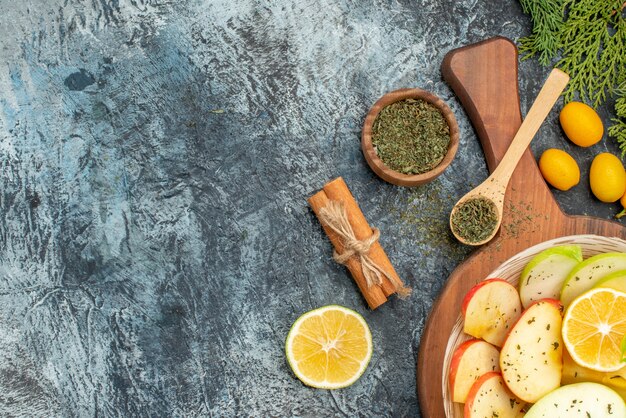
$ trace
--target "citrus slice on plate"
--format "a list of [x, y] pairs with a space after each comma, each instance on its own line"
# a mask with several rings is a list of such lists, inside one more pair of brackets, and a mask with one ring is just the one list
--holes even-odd
[[575, 299], [568, 308], [565, 314], [562, 331], [564, 343], [569, 353], [575, 362], [582, 366], [593, 370], [607, 372], [616, 371], [625, 365], [622, 361], [621, 346], [622, 340], [626, 334], [626, 293], [608, 288], [594, 288]]
[[335, 305], [329, 305], [303, 314], [292, 326], [286, 341], [286, 357], [295, 375], [306, 385], [318, 388], [335, 389], [352, 385], [362, 374], [368, 365], [372, 352], [372, 342], [370, 330], [361, 315], [347, 308]]

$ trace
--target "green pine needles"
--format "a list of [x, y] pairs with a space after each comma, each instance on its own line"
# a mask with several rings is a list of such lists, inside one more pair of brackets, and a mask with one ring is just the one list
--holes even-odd
[[624, 0], [520, 0], [524, 12], [530, 14], [533, 24], [533, 31], [530, 36], [520, 39], [520, 51], [525, 59], [536, 56], [543, 65], [549, 65], [555, 61], [555, 66], [569, 74], [571, 79], [565, 94], [566, 102], [577, 99], [591, 104], [595, 107], [604, 102], [608, 95], [616, 95], [616, 118], [611, 120], [614, 124], [608, 130], [609, 135], [617, 139], [623, 156], [626, 152], [626, 16]]
[[624, 74], [624, 80], [615, 91], [617, 97], [615, 106], [615, 110], [617, 118], [612, 119], [613, 125], [608, 130], [608, 134], [612, 137], [616, 139], [619, 144], [622, 151], [622, 158], [626, 153], [626, 74]]

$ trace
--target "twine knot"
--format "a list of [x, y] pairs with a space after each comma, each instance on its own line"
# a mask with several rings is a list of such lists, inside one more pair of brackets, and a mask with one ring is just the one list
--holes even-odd
[[353, 236], [345, 238], [343, 242], [344, 248], [344, 252], [340, 254], [335, 250], [333, 256], [334, 260], [341, 264], [345, 264], [349, 259], [356, 255], [362, 258], [370, 258], [366, 255], [369, 253], [371, 246], [380, 238], [380, 231], [374, 227], [372, 229], [373, 234], [369, 238], [362, 240], [358, 240]]
[[406, 297], [410, 293], [410, 289], [405, 287], [398, 277], [389, 274], [371, 259], [369, 252], [372, 246], [380, 238], [380, 231], [376, 228], [372, 228], [372, 235], [368, 238], [361, 240], [357, 239], [348, 218], [347, 212], [343, 203], [338, 201], [331, 200], [328, 204], [319, 211], [321, 221], [341, 237], [342, 243], [344, 250], [341, 254], [335, 250], [333, 254], [334, 261], [344, 265], [353, 257], [358, 257], [365, 280], [368, 287], [382, 284], [383, 276], [388, 278], [396, 287], [398, 294], [402, 297]]

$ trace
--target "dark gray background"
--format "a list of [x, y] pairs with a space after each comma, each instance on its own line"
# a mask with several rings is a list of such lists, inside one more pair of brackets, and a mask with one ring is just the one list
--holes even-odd
[[[515, 39], [530, 33], [531, 24], [516, 1], [362, 1], [340, 0], [280, 1], [227, 0], [161, 1], [135, 0], [0, 0], [0, 416], [419, 416], [415, 378], [415, 362], [420, 336], [431, 306], [448, 275], [470, 251], [451, 239], [445, 222], [454, 201], [487, 176], [482, 150], [462, 108], [440, 76], [440, 61], [450, 49], [500, 34]], [[396, 187], [379, 180], [366, 165], [358, 145], [361, 125], [370, 106], [385, 92], [402, 87], [423, 87], [443, 97], [455, 112], [462, 133], [459, 152], [451, 167], [433, 184], [413, 189]], [[382, 243], [401, 276], [415, 291], [405, 302], [394, 299], [375, 312], [369, 312], [346, 271], [331, 260], [331, 247], [305, 201], [329, 179], [343, 175], [371, 224], [382, 229]], [[334, 391], [307, 389], [291, 374], [282, 349], [291, 323], [303, 312], [333, 302], [362, 312], [371, 328], [375, 347], [372, 361], [363, 377], [350, 388]], [[581, 163], [582, 183], [567, 193], [554, 192], [566, 212], [611, 218], [619, 207], [594, 201], [586, 182], [591, 157], [605, 149], [618, 153], [610, 138], [589, 149], [576, 148], [563, 137], [554, 110], [531, 147], [537, 155], [550, 146], [566, 149]], [[526, 112], [549, 71], [530, 59], [520, 65], [521, 111]], [[600, 109], [605, 121], [611, 114], [609, 105]]]

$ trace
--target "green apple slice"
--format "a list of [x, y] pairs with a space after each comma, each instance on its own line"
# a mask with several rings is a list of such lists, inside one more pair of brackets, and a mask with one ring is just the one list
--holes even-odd
[[598, 280], [594, 287], [610, 288], [621, 291], [626, 293], [626, 270], [621, 270], [607, 275]]
[[616, 392], [606, 386], [598, 383], [586, 382], [562, 386], [543, 397], [529, 409], [524, 418], [578, 418], [601, 417], [626, 417], [626, 403]]
[[626, 253], [613, 252], [596, 255], [578, 264], [569, 274], [564, 283], [561, 293], [561, 301], [566, 307], [577, 297], [593, 287], [599, 280], [609, 274], [617, 271], [626, 269]]
[[542, 299], [548, 298], [559, 299], [561, 289], [565, 280], [574, 267], [583, 261], [582, 251], [580, 246], [576, 245], [564, 245], [550, 248], [541, 252], [531, 259], [522, 272], [520, 276], [519, 285], [519, 291], [522, 305], [526, 308], [536, 301]]

